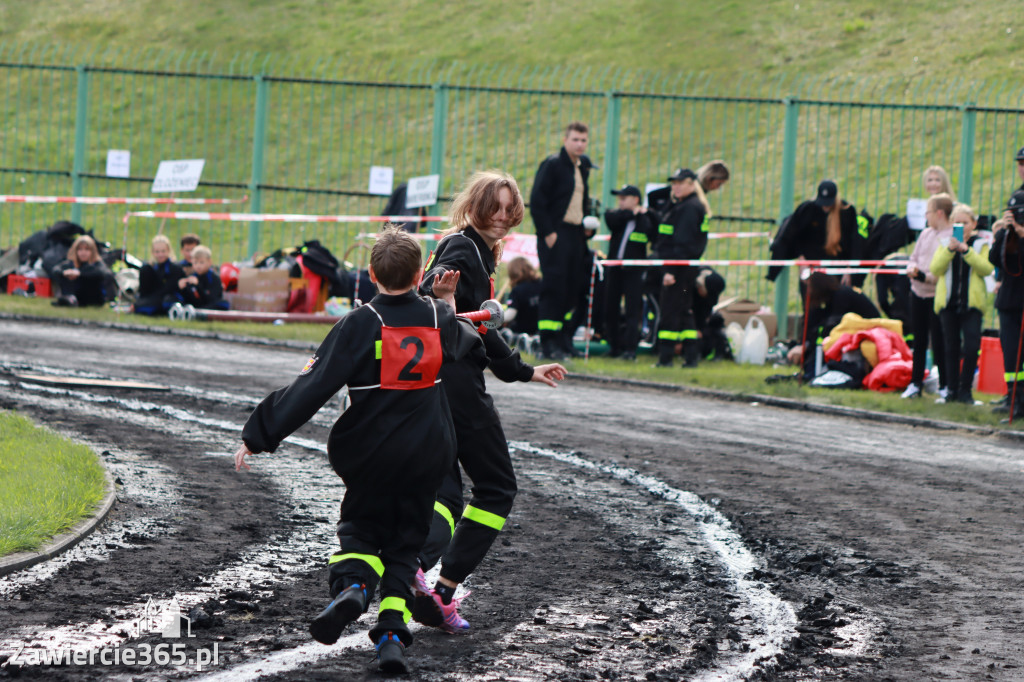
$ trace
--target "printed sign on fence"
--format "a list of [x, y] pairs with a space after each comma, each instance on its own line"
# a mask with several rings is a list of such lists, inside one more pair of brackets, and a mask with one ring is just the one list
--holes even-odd
[[539, 261], [537, 253], [537, 243], [535, 235], [513, 233], [504, 240], [502, 256], [502, 262], [508, 262], [518, 256], [524, 257], [535, 267], [539, 267]]
[[406, 199], [406, 208], [410, 209], [413, 208], [432, 206], [437, 203], [439, 184], [439, 174], [411, 178], [408, 183]]
[[106, 165], [106, 176], [111, 177], [126, 178], [130, 177], [130, 159], [131, 153], [127, 150], [112, 150], [108, 150]]
[[388, 196], [392, 193], [393, 189], [394, 171], [392, 167], [371, 166], [369, 180], [369, 186], [368, 190], [369, 194]]
[[198, 186], [205, 162], [204, 158], [192, 160], [173, 160], [161, 161], [150, 192], [187, 192], [194, 191]]

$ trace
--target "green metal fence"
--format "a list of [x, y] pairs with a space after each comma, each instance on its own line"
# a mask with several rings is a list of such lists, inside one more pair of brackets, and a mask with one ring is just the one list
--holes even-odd
[[[565, 123], [578, 119], [590, 124], [590, 154], [599, 167], [591, 177], [591, 191], [609, 206], [615, 186], [663, 181], [671, 169], [721, 158], [732, 168], [733, 180], [710, 196], [717, 231], [769, 231], [826, 177], [836, 180], [844, 197], [875, 215], [904, 212], [907, 198], [922, 196], [921, 173], [928, 165], [939, 164], [949, 170], [960, 198], [984, 213], [996, 213], [1017, 183], [1012, 153], [1024, 142], [1024, 105], [1019, 87], [1009, 84], [980, 86], [969, 83], [783, 79], [765, 84], [754, 77], [727, 84], [697, 75], [552, 69], [519, 71], [503, 66], [439, 69], [427, 64], [354, 79], [344, 65], [320, 64], [303, 74], [254, 55], [221, 63], [204, 55], [152, 53], [83, 56], [55, 51], [0, 49], [0, 194], [146, 196], [160, 159], [206, 158], [199, 197], [250, 197], [237, 211], [379, 215], [386, 199], [366, 192], [370, 165], [394, 167], [396, 182], [433, 172], [441, 175], [441, 194], [450, 196], [473, 170], [497, 166], [514, 174], [527, 197], [538, 162], [558, 149]], [[174, 239], [187, 232], [199, 232], [218, 260], [235, 260], [315, 238], [343, 256], [369, 224], [275, 224], [168, 221], [161, 229]], [[7, 247], [61, 218], [81, 222], [103, 240], [121, 244], [123, 206], [0, 205], [0, 246]], [[776, 289], [764, 280], [762, 270], [723, 267], [730, 293], [795, 310], [795, 284], [784, 275]], [[713, 240], [706, 255], [711, 259], [766, 257], [768, 239]], [[136, 219], [130, 223], [128, 250], [144, 258], [159, 222]], [[107, 149], [131, 150], [131, 178], [119, 179], [104, 176]]]

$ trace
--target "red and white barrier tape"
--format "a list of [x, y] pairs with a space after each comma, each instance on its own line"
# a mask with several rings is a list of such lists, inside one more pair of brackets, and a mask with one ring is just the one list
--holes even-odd
[[149, 197], [135, 198], [113, 197], [87, 197], [20, 195], [0, 195], [0, 203], [51, 204], [121, 205], [134, 204], [146, 205], [155, 204], [205, 205], [242, 203], [248, 200], [248, 196], [237, 199], [174, 198], [170, 197]]
[[125, 221], [130, 217], [212, 221], [255, 222], [301, 222], [338, 223], [361, 222], [393, 222], [397, 223], [414, 222], [447, 221], [447, 217], [439, 216], [380, 216], [358, 215], [316, 215], [294, 214], [242, 213], [194, 212], [159, 211], [133, 211], [126, 214]]
[[[771, 232], [713, 232], [708, 234], [708, 240], [719, 239], [748, 238], [766, 238], [771, 236]], [[610, 241], [610, 235], [604, 234], [594, 236], [593, 241]]]
[[883, 274], [906, 275], [906, 269], [868, 268], [812, 268], [813, 271], [832, 275], [853, 274]]
[[881, 260], [810, 260], [800, 259], [778, 260], [712, 260], [690, 259], [666, 260], [614, 260], [609, 259], [599, 261], [601, 265], [608, 266], [645, 267], [650, 266], [743, 266], [795, 266], [844, 268], [849, 267], [871, 267], [884, 266], [888, 262]]

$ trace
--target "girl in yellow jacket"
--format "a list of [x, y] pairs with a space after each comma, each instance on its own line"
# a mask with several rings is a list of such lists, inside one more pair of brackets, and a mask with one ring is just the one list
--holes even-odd
[[[980, 348], [984, 302], [988, 296], [984, 278], [995, 269], [988, 259], [989, 244], [976, 235], [976, 217], [969, 206], [958, 204], [948, 216], [943, 210], [932, 211], [929, 220], [940, 226], [935, 228], [943, 232], [948, 223], [954, 220], [953, 233], [945, 246], [941, 245], [936, 250], [929, 269], [936, 277], [935, 309], [939, 316], [944, 338], [946, 355], [942, 371], [946, 372], [949, 397], [941, 401], [980, 405], [974, 399], [971, 391]], [[958, 226], [963, 224], [962, 240], [958, 238]]]

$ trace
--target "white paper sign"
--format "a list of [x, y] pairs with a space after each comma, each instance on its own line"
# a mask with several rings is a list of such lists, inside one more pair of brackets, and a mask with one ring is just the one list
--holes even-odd
[[907, 205], [906, 214], [909, 227], [914, 230], [923, 230], [926, 226], [926, 220], [925, 215], [927, 200], [923, 199], [907, 199]]
[[408, 183], [406, 198], [406, 208], [417, 208], [421, 207], [432, 206], [437, 203], [439, 184], [439, 174], [411, 178]]
[[389, 196], [393, 190], [394, 170], [390, 167], [372, 166], [370, 171], [368, 192], [371, 194]]
[[652, 192], [656, 190], [661, 189], [669, 185], [666, 183], [649, 183], [651, 182], [645, 184], [644, 190], [643, 205], [648, 206], [648, 195]]
[[108, 150], [106, 165], [106, 176], [113, 177], [126, 178], [130, 177], [130, 159], [131, 153], [127, 150]]
[[152, 193], [163, 192], [187, 192], [194, 191], [198, 186], [205, 162], [202, 158], [193, 160], [173, 160], [161, 161], [151, 190]]

